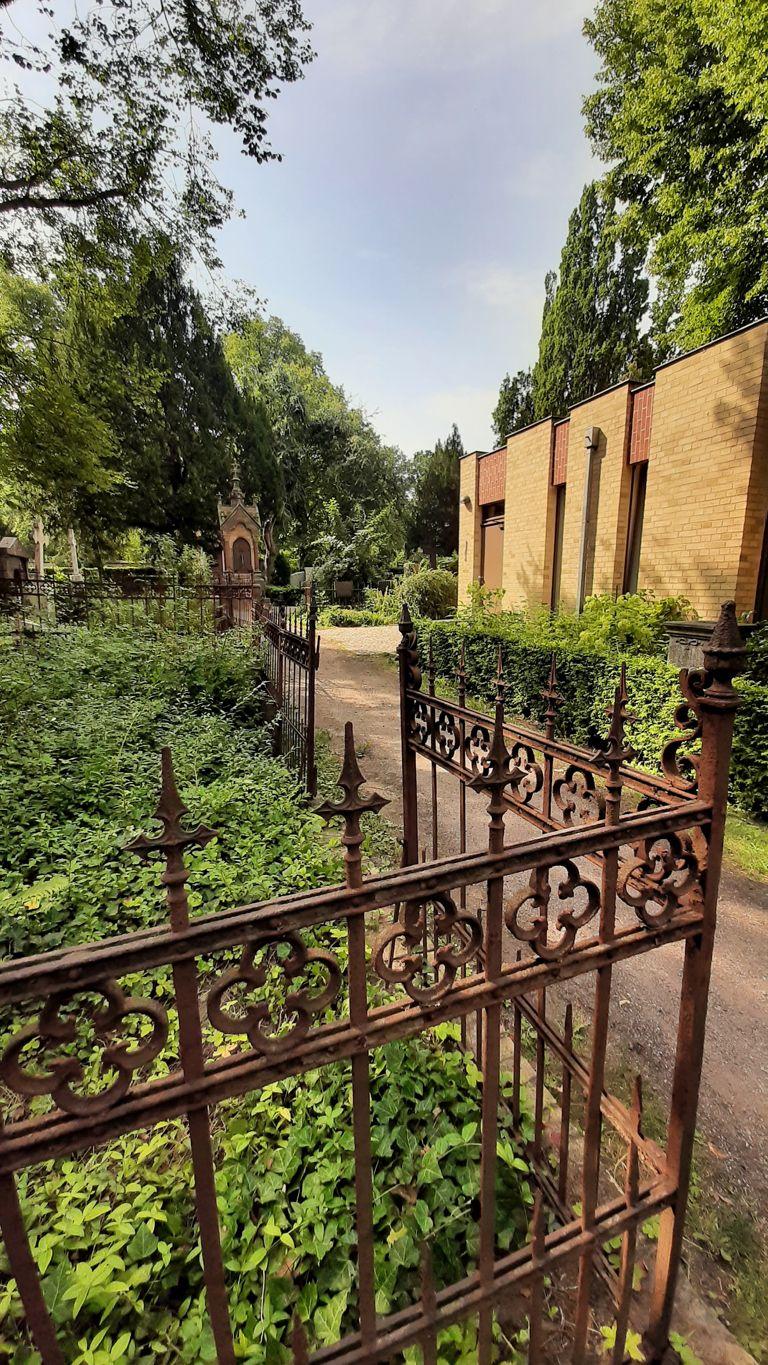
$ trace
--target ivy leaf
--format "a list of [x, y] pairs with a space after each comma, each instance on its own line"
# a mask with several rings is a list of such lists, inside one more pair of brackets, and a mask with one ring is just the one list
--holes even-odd
[[342, 1291], [332, 1297], [329, 1301], [318, 1308], [315, 1314], [314, 1324], [320, 1344], [326, 1346], [334, 1345], [341, 1337], [341, 1323], [347, 1305], [348, 1297], [348, 1291]]
[[152, 1256], [158, 1245], [158, 1240], [145, 1224], [141, 1224], [126, 1248], [126, 1253], [130, 1259], [140, 1261], [145, 1260]]
[[66, 1292], [72, 1283], [72, 1273], [67, 1263], [61, 1260], [52, 1272], [41, 1281], [41, 1286], [47, 1307], [55, 1322], [62, 1322], [68, 1320], [71, 1315], [69, 1304], [66, 1300]]

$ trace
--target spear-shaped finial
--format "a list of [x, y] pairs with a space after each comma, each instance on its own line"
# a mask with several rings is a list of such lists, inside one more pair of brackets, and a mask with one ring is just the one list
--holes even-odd
[[416, 690], [421, 688], [422, 675], [419, 663], [417, 635], [415, 631], [407, 602], [403, 602], [400, 619], [398, 624], [401, 636], [401, 640], [397, 650], [400, 662], [401, 688]]
[[504, 732], [504, 703], [505, 695], [502, 652], [499, 645], [497, 661], [497, 677], [494, 724], [490, 749], [481, 770], [468, 785], [475, 790], [489, 792], [491, 799], [487, 809], [491, 819], [491, 842], [497, 835], [497, 842], [503, 838], [503, 816], [507, 808], [503, 789], [523, 776], [523, 771], [514, 761], [507, 747]]
[[734, 676], [743, 670], [746, 657], [746, 652], [743, 638], [739, 629], [734, 601], [728, 601], [722, 604], [718, 620], [710, 637], [704, 647], [704, 666], [721, 688], [730, 688]]
[[348, 887], [359, 884], [362, 836], [360, 825], [361, 815], [367, 812], [377, 813], [388, 803], [388, 799], [375, 792], [361, 797], [360, 790], [366, 781], [359, 766], [355, 749], [353, 726], [352, 722], [346, 722], [345, 729], [344, 760], [338, 783], [344, 794], [343, 798], [337, 802], [326, 800], [318, 804], [316, 808], [318, 814], [327, 822], [340, 815], [344, 820], [344, 831], [342, 835]]
[[545, 734], [548, 739], [554, 738], [554, 731], [557, 712], [564, 700], [557, 687], [557, 676], [556, 655], [553, 650], [551, 657], [550, 668], [547, 683], [540, 695], [547, 703], [547, 709], [545, 715]]
[[466, 681], [465, 658], [465, 642], [463, 638], [460, 645], [459, 660], [457, 672], [456, 676], [457, 680], [457, 692], [459, 705], [464, 706], [466, 701]]
[[170, 747], [164, 746], [161, 751], [161, 787], [159, 800], [154, 815], [162, 826], [162, 833], [154, 835], [140, 834], [126, 846], [128, 851], [135, 852], [145, 863], [152, 852], [162, 852], [166, 858], [166, 866], [161, 880], [166, 887], [171, 926], [175, 930], [186, 928], [189, 918], [185, 884], [189, 876], [182, 857], [184, 849], [191, 846], [203, 847], [218, 834], [202, 823], [192, 830], [186, 830], [180, 822], [188, 810], [181, 799], [176, 784]]
[[597, 764], [604, 767], [619, 766], [631, 760], [635, 751], [625, 738], [626, 725], [637, 718], [627, 712], [628, 696], [626, 678], [626, 664], [622, 662], [619, 683], [615, 690], [613, 704], [605, 709], [611, 722], [608, 734], [605, 738], [597, 738], [595, 760]]

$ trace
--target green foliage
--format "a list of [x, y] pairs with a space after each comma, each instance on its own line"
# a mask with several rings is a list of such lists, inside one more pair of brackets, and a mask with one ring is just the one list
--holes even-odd
[[623, 204], [622, 229], [643, 253], [648, 248], [657, 297], [653, 310], [653, 334], [660, 352], [690, 349], [768, 313], [768, 99], [766, 95], [765, 33], [768, 29], [768, 0], [754, 0], [746, 6], [735, 0], [601, 0], [585, 28], [601, 63], [596, 90], [585, 102], [588, 133], [599, 156], [612, 167], [607, 179]]
[[[629, 732], [638, 765], [658, 769], [663, 746], [676, 732], [674, 712], [680, 699], [678, 671], [660, 658], [641, 653], [642, 645], [615, 640], [589, 647], [577, 638], [561, 634], [562, 616], [526, 618], [523, 614], [505, 613], [477, 622], [468, 613], [451, 622], [419, 622], [419, 643], [424, 661], [431, 638], [437, 674], [449, 680], [455, 678], [462, 639], [464, 643], [469, 693], [490, 706], [495, 694], [498, 645], [502, 650], [508, 714], [528, 719], [543, 727], [545, 704], [540, 694], [546, 683], [553, 648], [557, 655], [559, 689], [565, 701], [558, 714], [558, 732], [580, 744], [589, 744], [596, 733], [606, 733], [606, 713], [619, 678], [620, 660], [626, 659], [630, 709], [635, 719]], [[768, 688], [744, 679], [736, 679], [742, 703], [737, 713], [731, 769], [730, 797], [740, 808], [762, 820], [768, 817]]]
[[194, 289], [184, 282], [180, 262], [169, 255], [168, 243], [139, 241], [125, 272], [101, 279], [74, 254], [52, 277], [48, 289], [26, 285], [8, 271], [0, 272], [0, 476], [7, 484], [6, 498], [30, 519], [40, 513], [51, 531], [73, 525], [85, 549], [101, 557], [135, 526], [156, 535], [171, 533], [213, 549], [218, 537], [217, 498], [230, 487], [233, 456], [239, 460], [246, 492], [257, 489], [264, 514], [275, 514], [281, 501], [281, 485], [265, 414], [257, 402], [237, 390], [217, 336]]
[[459, 463], [465, 452], [458, 429], [455, 423], [445, 442], [438, 441], [433, 450], [417, 452], [413, 459], [414, 475], [413, 500], [411, 507], [407, 541], [409, 548], [421, 549], [428, 553], [431, 568], [436, 568], [438, 555], [453, 553], [458, 542], [459, 494], [460, 472]]
[[423, 570], [403, 576], [393, 594], [397, 598], [398, 606], [397, 620], [402, 603], [407, 603], [412, 615], [433, 619], [438, 619], [452, 615], [456, 608], [457, 596], [457, 577], [447, 570], [437, 569], [435, 570]]
[[[94, 249], [122, 251], [149, 220], [163, 222], [178, 241], [200, 244], [208, 261], [214, 260], [212, 234], [228, 216], [232, 199], [210, 172], [216, 154], [204, 128], [217, 125], [233, 128], [240, 136], [244, 153], [259, 162], [274, 158], [267, 135], [267, 106], [281, 87], [300, 78], [313, 53], [306, 36], [309, 27], [297, 0], [260, 0], [199, 9], [179, 0], [113, 0], [113, 4], [65, 12], [61, 18], [42, 0], [31, 26], [13, 21], [19, 6], [5, 0], [9, 21], [3, 36], [3, 51], [18, 84], [7, 91], [0, 116], [0, 220], [8, 224], [6, 246], [20, 256], [25, 245], [35, 258], [34, 234], [48, 245], [56, 230], [66, 239], [80, 232]], [[21, 226], [31, 219], [28, 238]]]
[[388, 504], [380, 510], [366, 515], [362, 508], [357, 508], [347, 522], [344, 517], [338, 501], [333, 497], [323, 510], [322, 522], [324, 529], [314, 542], [314, 578], [324, 592], [330, 595], [337, 580], [351, 580], [359, 586], [383, 576], [402, 545], [402, 516], [394, 504]]
[[[254, 1363], [290, 1361], [286, 1341], [295, 1312], [304, 1320], [312, 1346], [330, 1345], [356, 1324], [354, 1175], [349, 1066], [339, 1063], [221, 1106], [215, 1131], [218, 1201], [237, 1357]], [[204, 1304], [202, 1269], [197, 1244], [188, 1145], [181, 1125], [165, 1124], [152, 1132], [119, 1139], [103, 1152], [20, 1178], [21, 1197], [34, 1251], [44, 1272], [43, 1288], [70, 1362], [74, 1365], [118, 1359], [149, 1364], [159, 1358], [193, 1362], [215, 1359]], [[383, 1314], [407, 1307], [418, 1294], [420, 1243], [430, 1240], [438, 1286], [460, 1278], [476, 1260], [479, 1171], [480, 1072], [449, 1042], [456, 1033], [442, 1025], [433, 1037], [391, 1044], [371, 1055], [371, 1079], [376, 1307]], [[497, 1189], [499, 1244], [507, 1252], [524, 1243], [532, 1195], [520, 1144], [502, 1122]], [[18, 1340], [22, 1318], [18, 1297], [2, 1265], [0, 1296], [0, 1350]], [[447, 1334], [440, 1353], [446, 1363], [462, 1360], [463, 1335]]]
[[338, 876], [338, 863], [325, 842], [318, 839], [320, 823], [296, 807], [294, 783], [286, 771], [267, 757], [267, 738], [261, 724], [264, 695], [251, 637], [232, 633], [212, 644], [210, 639], [78, 629], [64, 640], [50, 640], [22, 653], [8, 651], [0, 657], [3, 811], [0, 817], [0, 860], [4, 869], [0, 893], [0, 944], [10, 954], [47, 949], [165, 920], [159, 867], [144, 867], [122, 850], [126, 841], [150, 821], [157, 795], [160, 745], [171, 744], [180, 787], [194, 816], [219, 830], [222, 838], [190, 854], [190, 904], [214, 912], [238, 899], [255, 900]]
[[[285, 527], [296, 543], [303, 564], [320, 531], [327, 531], [347, 544], [367, 519], [392, 506], [401, 509], [407, 482], [401, 452], [383, 444], [363, 410], [352, 407], [343, 390], [330, 381], [319, 353], [308, 351], [301, 338], [276, 317], [249, 316], [225, 341], [226, 354], [241, 390], [264, 405], [280, 456], [285, 493]], [[326, 511], [334, 502], [338, 513], [335, 523]]]
[[487, 591], [478, 584], [471, 584], [469, 603], [460, 609], [460, 616], [475, 626], [485, 626], [510, 638], [525, 640], [554, 648], [567, 647], [608, 654], [623, 653], [653, 654], [660, 658], [666, 657], [666, 626], [670, 621], [690, 618], [694, 614], [688, 600], [681, 596], [657, 598], [648, 590], [614, 597], [610, 594], [595, 595], [587, 599], [580, 614], [562, 609], [553, 613], [544, 608], [513, 612], [501, 611], [503, 590]]
[[519, 370], [512, 378], [507, 373], [501, 383], [497, 404], [492, 416], [493, 431], [500, 446], [504, 444], [508, 435], [534, 421], [534, 403], [532, 370]]
[[747, 658], [746, 671], [749, 678], [758, 683], [768, 686], [768, 621], [760, 625], [758, 629], [750, 633], [747, 643]]
[[[213, 824], [221, 836], [204, 850], [189, 850], [191, 908], [206, 912], [339, 879], [339, 845], [301, 800], [285, 768], [265, 755], [258, 673], [249, 636], [196, 640], [82, 630], [1, 659], [2, 797], [0, 845], [5, 873], [0, 918], [6, 952], [34, 951], [165, 920], [159, 867], [143, 868], [121, 846], [151, 818], [157, 784], [157, 745], [170, 741], [189, 818]], [[18, 1183], [26, 1224], [66, 1360], [73, 1365], [214, 1361], [197, 1236], [188, 1137], [182, 1123], [163, 1123], [156, 1129], [119, 1138], [106, 1148], [24, 1173]], [[291, 1361], [287, 1340], [295, 1313], [304, 1319], [312, 1348], [330, 1344], [356, 1325], [354, 1174], [350, 1072], [345, 1061], [218, 1106], [214, 1128], [217, 1197], [237, 1358], [260, 1365]], [[381, 1048], [371, 1055], [371, 1083], [376, 1305], [381, 1314], [405, 1308], [418, 1295], [420, 1245], [430, 1241], [438, 1285], [456, 1280], [476, 1264], [480, 1165], [481, 1073], [456, 1045], [457, 1029], [442, 1025], [430, 1035]], [[524, 1243], [533, 1198], [523, 1146], [533, 1135], [527, 1112], [518, 1136], [502, 1117], [497, 1188], [499, 1246], [507, 1252]], [[0, 1252], [0, 1354], [33, 1365], [21, 1305], [4, 1253]], [[441, 1335], [440, 1360], [456, 1365], [471, 1358], [472, 1328]], [[130, 991], [163, 995], [171, 987], [162, 972], [132, 979]], [[343, 963], [345, 935], [326, 929]], [[209, 1035], [206, 1046], [222, 1048], [221, 1036]]]
[[271, 581], [274, 586], [285, 587], [289, 585], [290, 577], [292, 570], [292, 564], [288, 557], [282, 551], [278, 551], [274, 557], [271, 569]]
[[580, 401], [622, 379], [646, 377], [651, 363], [650, 350], [640, 331], [648, 300], [648, 284], [642, 273], [644, 253], [620, 236], [614, 198], [596, 182], [585, 186], [578, 208], [572, 213], [560, 263], [559, 276], [548, 275], [538, 359], [533, 371], [533, 398], [535, 419], [563, 414], [570, 405]]
[[318, 617], [318, 624], [322, 627], [328, 628], [335, 627], [357, 627], [376, 626], [384, 623], [379, 613], [365, 609], [334, 606], [329, 606], [322, 609]]

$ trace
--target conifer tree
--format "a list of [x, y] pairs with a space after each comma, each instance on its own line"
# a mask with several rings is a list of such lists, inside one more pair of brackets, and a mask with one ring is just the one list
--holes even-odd
[[557, 275], [548, 274], [539, 353], [533, 372], [534, 418], [562, 415], [570, 404], [578, 402], [624, 378], [644, 378], [651, 366], [651, 347], [642, 330], [648, 303], [648, 282], [643, 272], [644, 253], [641, 247], [621, 241], [613, 198], [595, 181], [584, 188], [579, 205], [572, 213]]

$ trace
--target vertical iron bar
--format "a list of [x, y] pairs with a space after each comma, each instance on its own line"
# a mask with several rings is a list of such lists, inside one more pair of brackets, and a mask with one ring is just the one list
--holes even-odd
[[[558, 1194], [564, 1204], [567, 1200], [570, 1131], [570, 1120], [572, 1077], [570, 1069], [564, 1062], [562, 1069], [561, 1110], [561, 1123], [558, 1168]], [[572, 1004], [568, 1002], [565, 1009], [564, 1043], [569, 1055], [573, 1052], [573, 1027]]]
[[[406, 695], [409, 689], [417, 689], [422, 685], [416, 645], [416, 637], [407, 604], [403, 604], [399, 627], [401, 639], [398, 649], [402, 784], [404, 865], [412, 865], [418, 862], [418, 799], [416, 757], [411, 743], [409, 719], [410, 705]], [[404, 912], [407, 918], [411, 912], [406, 905]]]
[[[541, 1161], [543, 1149], [543, 1126], [546, 1052], [544, 1035], [537, 1023], [536, 1034], [536, 1052], [534, 1131], [534, 1156], [537, 1161]], [[546, 988], [537, 991], [537, 1015], [543, 1025], [546, 1019]]]
[[15, 1177], [3, 1174], [0, 1178], [0, 1228], [12, 1275], [16, 1282], [32, 1340], [42, 1359], [42, 1365], [64, 1365], [64, 1356], [57, 1342], [55, 1328], [44, 1299], [38, 1271], [32, 1254], [19, 1200]]
[[541, 1267], [532, 1279], [530, 1292], [529, 1343], [528, 1359], [531, 1365], [541, 1365], [543, 1358], [543, 1261], [545, 1253], [544, 1211], [542, 1194], [540, 1190], [536, 1195], [531, 1230], [532, 1258], [533, 1264]]
[[306, 685], [308, 698], [306, 728], [307, 762], [307, 791], [312, 798], [317, 794], [317, 772], [315, 746], [316, 677], [319, 649], [319, 641], [317, 637], [317, 605], [314, 584], [310, 582], [308, 625], [307, 631], [308, 665]]
[[[746, 653], [736, 619], [734, 602], [723, 603], [717, 624], [704, 650], [705, 687], [696, 700], [701, 722], [701, 752], [697, 760], [699, 797], [712, 805], [712, 820], [705, 832], [707, 840], [706, 868], [701, 869], [704, 921], [701, 933], [686, 941], [665, 1172], [678, 1191], [673, 1206], [662, 1212], [648, 1331], [645, 1339], [653, 1361], [660, 1359], [666, 1349], [679, 1267], [689, 1186], [704, 1044], [708, 997], [727, 804], [729, 769], [735, 714], [740, 702], [732, 680], [743, 669]], [[683, 674], [688, 688], [692, 679]]]
[[[372, 1343], [376, 1334], [373, 1216], [373, 1187], [371, 1139], [369, 1055], [367, 1051], [352, 1057], [353, 1136], [354, 1140], [358, 1279], [361, 1338], [366, 1345]], [[317, 809], [326, 820], [341, 814], [344, 820], [343, 841], [346, 888], [359, 889], [362, 885], [362, 846], [361, 815], [365, 812], [379, 812], [387, 802], [375, 792], [364, 798], [359, 794], [364, 780], [357, 761], [352, 722], [345, 724], [345, 747], [343, 767], [339, 782], [345, 797], [337, 803], [325, 801]], [[366, 970], [365, 918], [361, 915], [348, 917], [349, 981], [350, 1023], [364, 1036], [368, 1019]]]
[[[623, 1235], [617, 1299], [617, 1309], [615, 1335], [612, 1357], [612, 1365], [622, 1365], [625, 1357], [625, 1348], [632, 1294], [637, 1235], [637, 1226], [634, 1222]], [[627, 1152], [627, 1165], [625, 1185], [625, 1196], [628, 1207], [633, 1207], [638, 1201], [638, 1150], [635, 1140], [629, 1140]], [[642, 1105], [642, 1095], [640, 1077], [635, 1080], [632, 1112], [634, 1130], [637, 1137], [641, 1137]]]
[[[187, 1110], [207, 1304], [219, 1365], [234, 1365], [235, 1357], [229, 1317], [217, 1205], [213, 1155], [208, 1108], [202, 1105]], [[162, 785], [155, 817], [163, 824], [163, 835], [156, 837], [139, 836], [129, 847], [144, 858], [152, 851], [162, 851], [166, 864], [162, 879], [166, 888], [170, 927], [173, 933], [183, 933], [189, 926], [189, 906], [185, 887], [188, 876], [183, 857], [183, 849], [193, 843], [203, 847], [215, 834], [203, 825], [188, 833], [179, 822], [186, 811], [176, 787], [170, 751], [165, 746], [162, 750]], [[190, 960], [175, 962], [172, 968], [178, 1018], [180, 1063], [186, 1083], [197, 1081], [204, 1073], [204, 1057], [196, 962]]]
[[[598, 969], [596, 982], [591, 1061], [586, 1106], [582, 1187], [581, 1225], [585, 1231], [592, 1230], [597, 1202], [600, 1167], [602, 1124], [601, 1101], [604, 1087], [612, 976], [612, 970], [609, 966]], [[611, 722], [608, 738], [599, 742], [598, 762], [607, 769], [605, 811], [606, 828], [616, 826], [620, 820], [622, 784], [620, 773], [622, 764], [632, 756], [632, 750], [626, 745], [624, 735], [627, 713], [626, 669], [622, 664], [620, 681], [610, 710]], [[577, 1302], [574, 1328], [573, 1365], [583, 1365], [587, 1350], [594, 1254], [594, 1246], [590, 1245], [580, 1256]], [[616, 897], [619, 862], [619, 849], [604, 850], [603, 859], [599, 937], [602, 943], [610, 942], [614, 938]]]
[[423, 1365], [437, 1365], [437, 1334], [434, 1322], [437, 1306], [433, 1272], [431, 1250], [428, 1242], [423, 1242], [421, 1252], [421, 1303], [424, 1316], [431, 1320], [421, 1337], [421, 1343]]

